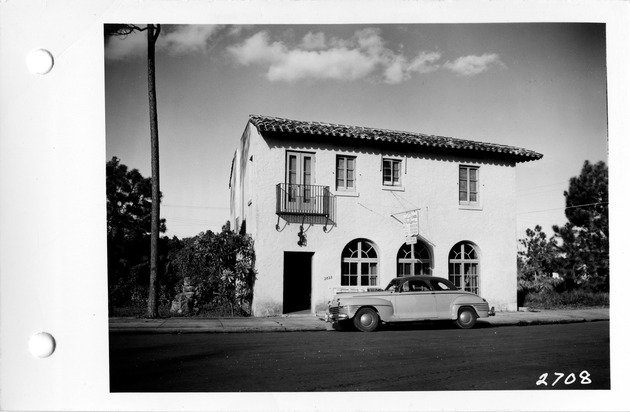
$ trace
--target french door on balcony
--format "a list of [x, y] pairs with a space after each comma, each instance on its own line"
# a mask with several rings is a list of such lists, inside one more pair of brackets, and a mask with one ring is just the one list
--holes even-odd
[[310, 212], [316, 209], [316, 202], [315, 195], [312, 191], [315, 183], [314, 173], [315, 153], [296, 152], [288, 151], [286, 161], [286, 174], [287, 192], [285, 201], [287, 209], [298, 212]]

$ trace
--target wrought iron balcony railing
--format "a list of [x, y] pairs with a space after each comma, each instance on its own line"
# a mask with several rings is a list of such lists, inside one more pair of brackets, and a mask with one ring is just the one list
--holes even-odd
[[281, 183], [276, 185], [276, 214], [282, 217], [291, 216], [309, 216], [324, 217], [328, 221], [334, 221], [334, 196], [327, 186], [307, 185]]

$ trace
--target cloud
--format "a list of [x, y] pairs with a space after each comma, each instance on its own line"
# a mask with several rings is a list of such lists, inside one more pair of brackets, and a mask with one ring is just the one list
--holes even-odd
[[252, 64], [271, 65], [275, 62], [281, 60], [289, 52], [282, 43], [278, 42], [271, 43], [267, 32], [262, 31], [255, 34], [237, 46], [229, 46], [227, 50], [241, 65], [248, 66]]
[[175, 26], [172, 30], [166, 31], [160, 37], [156, 46], [172, 54], [199, 53], [204, 53], [208, 48], [211, 41], [224, 26], [218, 25], [182, 25], [180, 26]]
[[368, 57], [356, 50], [342, 49], [331, 49], [315, 53], [306, 51], [295, 50], [283, 56], [282, 60], [270, 66], [267, 75], [270, 81], [284, 81], [291, 82], [302, 79], [354, 80], [366, 77], [373, 71], [375, 63]]
[[298, 47], [292, 48], [280, 42], [272, 42], [267, 32], [263, 31], [255, 34], [241, 43], [227, 48], [228, 53], [232, 55], [236, 62], [244, 66], [255, 65], [267, 67], [266, 77], [271, 81], [281, 81], [292, 82], [303, 79], [320, 79], [353, 80], [366, 76], [373, 71], [376, 61], [367, 53], [358, 48], [350, 48], [334, 39], [335, 46], [327, 42], [324, 33], [309, 33], [305, 35]]
[[338, 42], [333, 46], [327, 43], [324, 33], [308, 33], [301, 41], [300, 46], [292, 49], [280, 42], [271, 42], [268, 32], [262, 31], [253, 35], [241, 43], [227, 48], [228, 53], [232, 55], [236, 62], [244, 66], [255, 65], [267, 67], [267, 78], [272, 81], [282, 81], [291, 82], [303, 79], [322, 79], [353, 80], [369, 74], [373, 69], [375, 63], [371, 57], [357, 49], [351, 49]]
[[424, 73], [428, 73], [439, 69], [440, 67], [437, 61], [441, 59], [441, 53], [435, 52], [421, 52], [414, 60], [410, 62], [408, 70], [412, 72]]
[[435, 63], [442, 57], [438, 52], [422, 52], [411, 60], [401, 54], [397, 54], [387, 47], [378, 29], [368, 28], [355, 32], [351, 39], [329, 38], [322, 32], [315, 33], [309, 32], [294, 47], [284, 42], [272, 41], [268, 33], [264, 31], [258, 32], [240, 43], [227, 48], [228, 53], [234, 58], [237, 63], [246, 66], [255, 65], [267, 68], [266, 77], [271, 81], [293, 82], [305, 79], [315, 80], [320, 79], [346, 81], [361, 79], [377, 80], [395, 84], [408, 80], [413, 73], [427, 73], [440, 67]]
[[295, 82], [301, 80], [328, 80], [349, 81], [363, 79], [391, 84], [399, 84], [409, 80], [415, 75], [427, 74], [442, 69], [448, 70], [462, 76], [472, 76], [482, 73], [494, 65], [503, 66], [497, 54], [470, 55], [458, 58], [451, 62], [441, 63], [442, 54], [437, 51], [420, 51], [415, 57], [408, 57], [402, 51], [396, 52], [387, 47], [379, 29], [369, 28], [357, 31], [348, 39], [332, 37], [328, 38], [323, 32], [309, 32], [293, 45], [286, 41], [272, 41], [268, 32], [262, 31], [254, 34], [240, 43], [231, 46], [226, 49], [237, 63], [246, 66], [259, 66], [266, 69], [266, 78], [271, 81]]
[[302, 40], [301, 47], [306, 50], [319, 50], [327, 48], [325, 34], [321, 32], [316, 33], [308, 32]]
[[441, 54], [437, 52], [421, 52], [417, 57], [410, 61], [402, 55], [394, 55], [384, 70], [384, 80], [386, 83], [395, 84], [401, 83], [410, 79], [414, 73], [424, 74], [438, 70], [441, 66], [436, 62], [441, 58]]
[[480, 56], [472, 55], [460, 57], [456, 59], [452, 62], [448, 60], [444, 65], [445, 68], [461, 76], [474, 76], [486, 71], [492, 66], [504, 67], [504, 65], [497, 54], [492, 54], [486, 53]]
[[[174, 55], [190, 53], [206, 53], [212, 46], [211, 42], [227, 26], [217, 25], [163, 25], [160, 35], [156, 44], [156, 49]], [[121, 60], [137, 58], [146, 56], [147, 50], [147, 45], [146, 32], [140, 32], [136, 31], [124, 36], [111, 36], [106, 39], [105, 54], [106, 59], [111, 60]], [[238, 35], [241, 31], [229, 27], [226, 31], [227, 35]]]
[[[378, 28], [366, 28], [358, 31], [348, 38], [329, 37], [323, 32], [310, 32], [294, 42], [273, 40], [267, 31], [260, 31], [226, 48], [227, 53], [238, 65], [262, 67], [268, 80], [274, 82], [295, 82], [303, 80], [325, 80], [346, 81], [365, 80], [390, 84], [399, 84], [409, 80], [414, 76], [442, 70], [448, 70], [460, 76], [470, 77], [486, 71], [493, 66], [504, 66], [497, 54], [491, 53], [464, 56], [441, 64], [442, 54], [438, 51], [420, 51], [414, 56], [405, 55], [402, 45], [396, 52], [388, 47]], [[163, 25], [156, 47], [158, 51], [174, 55], [207, 53], [217, 42], [218, 36], [236, 38], [246, 32], [251, 33], [252, 26], [196, 25]], [[125, 37], [106, 37], [105, 56], [107, 60], [122, 60], [146, 56], [146, 32], [133, 32]]]

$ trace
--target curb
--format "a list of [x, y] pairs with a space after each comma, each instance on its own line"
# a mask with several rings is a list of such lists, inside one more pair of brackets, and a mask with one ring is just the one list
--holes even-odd
[[[289, 332], [320, 332], [333, 331], [332, 325], [317, 318], [310, 318], [305, 322], [296, 321], [286, 325], [286, 317], [281, 318], [273, 318], [273, 324], [249, 325], [225, 325], [220, 322], [218, 326], [212, 327], [199, 326], [193, 327], [184, 325], [177, 327], [165, 326], [163, 322], [156, 326], [145, 326], [139, 327], [127, 326], [114, 320], [109, 320], [109, 334], [187, 334], [210, 333], [266, 333]], [[490, 318], [479, 320], [479, 324], [484, 328], [489, 328], [509, 326], [532, 326], [562, 324], [609, 321], [611, 319], [604, 317], [596, 317], [590, 318], [578, 317], [576, 318], [553, 319], [512, 320], [490, 321]], [[267, 321], [271, 318], [262, 318]]]
[[271, 329], [249, 328], [229, 329], [222, 330], [210, 329], [171, 328], [144, 328], [140, 329], [122, 328], [110, 328], [108, 333], [119, 335], [156, 334], [223, 334], [246, 333], [278, 333], [282, 332], [286, 333], [295, 332], [325, 332], [326, 328], [310, 328], [288, 329]]
[[[581, 318], [583, 319], [559, 320], [554, 320], [544, 321], [540, 320], [526, 321], [519, 321], [515, 326], [528, 326], [547, 325], [562, 324], [581, 323], [594, 322], [609, 321], [609, 319], [591, 319]], [[501, 326], [499, 325], [493, 325], [496, 326]]]

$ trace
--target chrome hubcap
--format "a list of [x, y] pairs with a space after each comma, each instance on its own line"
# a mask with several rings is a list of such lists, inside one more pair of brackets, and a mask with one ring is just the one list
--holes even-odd
[[472, 320], [472, 315], [469, 311], [465, 311], [461, 313], [459, 317], [461, 322], [465, 324], [467, 324], [471, 322]]
[[368, 314], [363, 314], [360, 319], [361, 324], [366, 326], [371, 324], [373, 322], [372, 320], [372, 316]]

